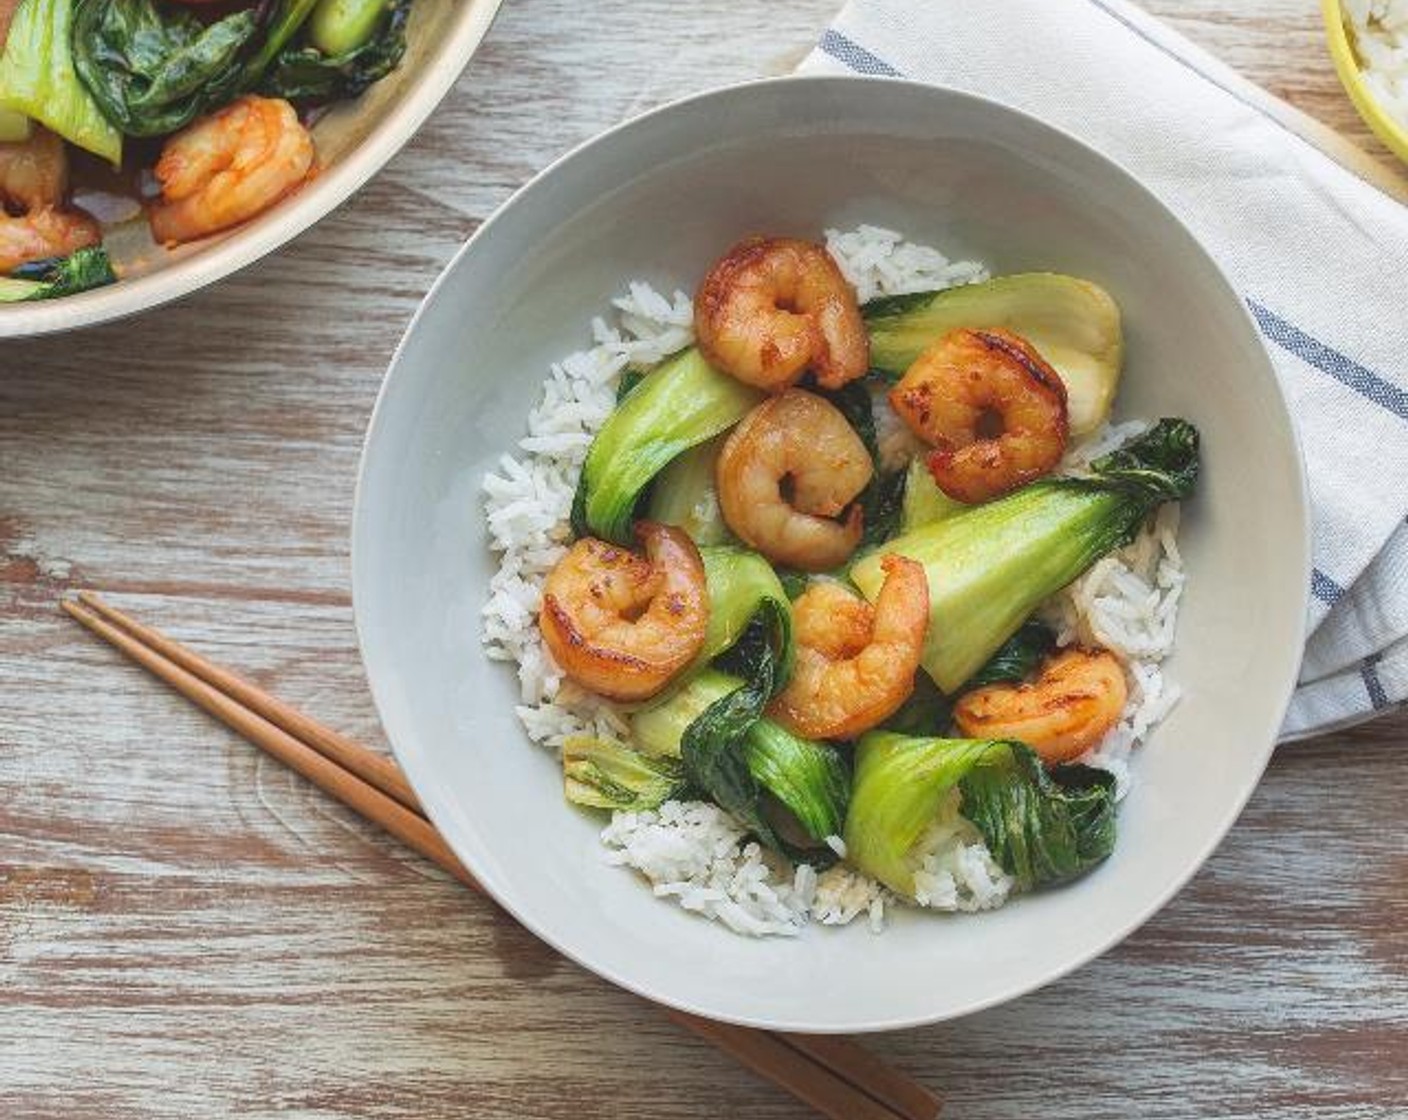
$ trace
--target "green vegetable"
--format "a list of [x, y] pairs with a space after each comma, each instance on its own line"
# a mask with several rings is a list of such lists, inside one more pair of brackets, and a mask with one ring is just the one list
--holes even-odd
[[[261, 92], [294, 100], [325, 102], [356, 97], [399, 66], [406, 51], [406, 30], [412, 0], [321, 0], [310, 22], [307, 44], [285, 49], [273, 60], [260, 86]], [[358, 9], [353, 16], [370, 17], [362, 38], [363, 25], [353, 20], [330, 27], [324, 13], [335, 8]]]
[[269, 23], [262, 47], [246, 67], [244, 85], [246, 89], [257, 87], [271, 65], [298, 33], [311, 15], [319, 0], [278, 0], [278, 4]]
[[960, 783], [963, 815], [978, 829], [993, 856], [1023, 890], [1070, 880], [1102, 862], [1114, 849], [1117, 834], [1114, 777], [1107, 772], [1080, 765], [1059, 766], [1048, 770], [1035, 753], [1023, 744], [1013, 742], [984, 756]]
[[1035, 753], [1019, 742], [909, 737], [889, 732], [870, 732], [857, 745], [853, 789], [844, 832], [848, 857], [856, 866], [906, 897], [913, 897], [918, 843], [956, 785], [960, 789], [962, 812], [982, 836], [997, 862], [1025, 889], [1065, 881], [1091, 868], [1108, 856], [1115, 842], [1114, 782], [1110, 775], [1084, 767], [1061, 767], [1048, 774]]
[[651, 485], [647, 514], [651, 520], [680, 527], [700, 546], [720, 545], [732, 540], [732, 535], [723, 519], [718, 502], [715, 478], [716, 463], [725, 437], [719, 436], [681, 453], [662, 470]]
[[78, 74], [106, 117], [128, 135], [142, 137], [160, 136], [179, 130], [195, 118], [234, 99], [245, 77], [244, 52], [260, 29], [255, 9], [241, 9], [209, 23], [179, 4], [156, 5], [152, 0], [79, 0], [72, 38], [74, 61]]
[[682, 793], [686, 785], [683, 764], [676, 758], [646, 755], [617, 743], [586, 737], [573, 737], [564, 742], [562, 753], [565, 797], [571, 802], [588, 807], [639, 811], [652, 808]]
[[[1006, 496], [903, 535], [887, 543], [885, 550], [921, 561], [929, 578], [931, 611], [922, 664], [940, 689], [951, 695], [987, 661], [1044, 599], [1079, 576], [1099, 558], [1130, 541], [1150, 511], [1162, 503], [1190, 495], [1198, 472], [1198, 431], [1186, 421], [1166, 419], [1118, 451], [1092, 464], [1095, 477], [1046, 479]], [[884, 579], [878, 554], [864, 557], [851, 568], [852, 581], [873, 602]]]
[[764, 395], [713, 368], [691, 347], [651, 372], [614, 412], [598, 432], [588, 452], [573, 505], [573, 530], [578, 536], [593, 535], [628, 546], [636, 505], [647, 485], [680, 453], [713, 437], [737, 423]]
[[913, 897], [915, 864], [911, 853], [940, 809], [946, 794], [980, 758], [996, 745], [990, 741], [911, 738], [897, 733], [872, 731], [857, 742], [852, 790], [843, 835], [849, 862], [906, 897]]
[[32, 130], [32, 123], [28, 117], [21, 113], [6, 109], [0, 109], [0, 142], [22, 142], [28, 139]]
[[938, 486], [922, 457], [917, 457], [908, 464], [900, 521], [900, 531], [906, 533], [925, 525], [934, 523], [968, 508], [965, 504], [949, 497]]
[[388, 9], [387, 0], [320, 0], [314, 10], [308, 26], [308, 37], [311, 44], [325, 55], [332, 56], [343, 55], [365, 44], [372, 36]]
[[821, 841], [841, 833], [850, 791], [850, 776], [838, 751], [831, 745], [804, 739], [768, 719], [759, 719], [750, 727], [743, 740], [744, 756], [750, 772], [759, 784], [781, 802], [812, 839]]
[[764, 615], [772, 629], [768, 636], [779, 678], [783, 683], [790, 677], [795, 654], [790, 601], [771, 565], [761, 556], [742, 547], [715, 546], [700, 549], [705, 568], [710, 608], [706, 636], [695, 665], [706, 664], [736, 645], [751, 624], [756, 625], [760, 610], [769, 603], [772, 609]]
[[23, 0], [15, 11], [0, 59], [0, 108], [37, 120], [72, 143], [117, 165], [122, 161], [122, 135], [106, 117], [76, 73], [70, 43], [75, 0]]
[[1043, 623], [1030, 619], [1020, 627], [966, 683], [966, 689], [974, 689], [991, 684], [1022, 681], [1029, 677], [1040, 663], [1056, 646], [1056, 635]]
[[[692, 784], [741, 821], [761, 842], [790, 855], [800, 855], [774, 825], [767, 794], [776, 800], [814, 840], [821, 841], [841, 828], [850, 786], [844, 761], [833, 746], [800, 738], [761, 717], [768, 700], [783, 684], [775, 651], [778, 604], [765, 600], [740, 641], [719, 660], [721, 670], [705, 670], [656, 709], [635, 715], [632, 727], [638, 741], [650, 751], [672, 754], [669, 737], [683, 727], [677, 746]], [[817, 854], [805, 857], [816, 863]]]
[[632, 739], [640, 749], [650, 754], [679, 757], [684, 734], [691, 724], [714, 703], [741, 686], [741, 679], [706, 667], [688, 678], [679, 686], [631, 715]]
[[906, 471], [886, 471], [881, 461], [874, 418], [871, 391], [867, 380], [851, 381], [839, 390], [819, 393], [841, 412], [860, 437], [871, 457], [874, 471], [871, 480], [858, 498], [863, 515], [863, 531], [860, 548], [874, 547], [894, 536], [900, 524], [906, 481]]
[[900, 377], [926, 347], [947, 332], [960, 328], [1006, 328], [1026, 338], [1060, 375], [1067, 389], [1070, 432], [1077, 438], [1093, 432], [1107, 419], [1122, 369], [1123, 347], [1119, 308], [1107, 292], [1092, 282], [1054, 273], [1026, 273], [1007, 276], [937, 292], [874, 301], [862, 308], [870, 331], [872, 367], [892, 377]]
[[116, 279], [106, 250], [99, 245], [78, 250], [66, 258], [32, 263], [14, 271], [9, 277], [0, 278], [0, 303], [29, 301], [62, 297], [113, 283]]

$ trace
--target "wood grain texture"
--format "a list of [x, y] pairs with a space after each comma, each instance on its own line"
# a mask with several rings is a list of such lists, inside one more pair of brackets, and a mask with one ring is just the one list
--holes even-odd
[[[170, 694], [56, 612], [60, 592], [86, 585], [363, 742], [383, 743], [358, 665], [348, 597], [347, 532], [360, 438], [386, 361], [418, 298], [462, 239], [523, 180], [565, 149], [631, 113], [694, 89], [790, 67], [824, 24], [836, 0], [581, 3], [577, 0], [510, 0], [478, 59], [419, 137], [357, 198], [275, 257], [156, 316], [73, 336], [5, 345], [0, 370], [0, 1116], [19, 1118], [351, 1117], [802, 1118], [806, 1111], [627, 996], [564, 962], [515, 925]], [[1282, 750], [1229, 840], [1172, 906], [1117, 950], [1038, 994], [955, 1024], [875, 1038], [875, 1048], [945, 1091], [950, 1117], [1383, 1118], [1408, 1114], [1408, 849], [1400, 814], [1408, 763], [1408, 717]], [[1323, 55], [1314, 0], [1150, 0], [1149, 8], [1298, 106], [1370, 145]]]

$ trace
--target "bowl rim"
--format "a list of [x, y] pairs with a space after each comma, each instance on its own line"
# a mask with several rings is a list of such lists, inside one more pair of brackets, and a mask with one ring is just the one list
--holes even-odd
[[1372, 94], [1364, 83], [1362, 72], [1345, 20], [1346, 16], [1341, 0], [1320, 0], [1328, 48], [1339, 81], [1360, 117], [1380, 141], [1400, 160], [1408, 165], [1408, 126], [1401, 125]]
[[462, 6], [449, 37], [421, 76], [400, 96], [368, 135], [297, 193], [224, 240], [171, 265], [128, 280], [56, 300], [0, 306], [0, 339], [39, 337], [112, 322], [154, 309], [219, 281], [274, 252], [322, 220], [366, 184], [413, 137], [467, 67], [500, 10], [503, 0], [475, 0]]
[[[629, 129], [696, 103], [745, 95], [751, 90], [788, 84], [830, 85], [898, 85], [924, 96], [934, 91], [1006, 112], [1058, 135], [1141, 193], [1184, 233], [1220, 282], [1222, 297], [1236, 307], [1241, 321], [1265, 358], [1281, 426], [1289, 435], [1297, 468], [1296, 513], [1300, 523], [1298, 564], [1302, 587], [1294, 628], [1297, 654], [1286, 670], [1277, 707], [1279, 727], [1290, 704], [1306, 635], [1312, 564], [1309, 490], [1301, 439], [1263, 339], [1247, 307], [1220, 266], [1185, 223], [1126, 167], [1060, 127], [1008, 104], [939, 83], [869, 75], [793, 74], [728, 84], [671, 101], [627, 119], [583, 141], [544, 167], [497, 207], [453, 255], [427, 291], [394, 350], [368, 422], [354, 490], [350, 556], [354, 625], [369, 691], [392, 752], [405, 771], [429, 819], [437, 827], [451, 815], [440, 807], [446, 799], [430, 769], [405, 755], [386, 721], [385, 688], [373, 672], [362, 605], [370, 594], [359, 579], [361, 543], [367, 531], [364, 501], [369, 452], [378, 434], [389, 389], [410, 340], [451, 275], [483, 236], [528, 194], [563, 165]], [[990, 994], [941, 1013], [880, 1017], [824, 1026], [793, 1019], [768, 1019], [723, 1013], [692, 1001], [650, 991], [619, 970], [592, 960], [520, 912], [507, 886], [493, 874], [484, 875], [464, 858], [452, 829], [441, 834], [483, 890], [524, 927], [571, 961], [617, 986], [663, 1006], [716, 1021], [757, 1029], [816, 1034], [868, 1033], [921, 1027], [962, 1017], [1004, 1004], [1045, 987], [1108, 952], [1161, 911], [1203, 867], [1241, 814], [1261, 780], [1278, 740], [1273, 734], [1254, 760], [1256, 777], [1232, 803], [1187, 868], [1153, 902], [1097, 939], [1094, 945], [1035, 982], [1000, 985]]]

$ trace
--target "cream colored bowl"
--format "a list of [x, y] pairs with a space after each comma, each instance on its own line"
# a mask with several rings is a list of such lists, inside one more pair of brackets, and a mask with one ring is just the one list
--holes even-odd
[[[618, 984], [675, 1007], [754, 1026], [815, 1031], [873, 1031], [953, 1018], [1041, 986], [1109, 948], [1158, 911], [1209, 856], [1252, 792], [1269, 756], [1299, 664], [1309, 571], [1306, 503], [1298, 446], [1268, 358], [1239, 297], [1188, 231], [1126, 172], [1064, 133], [1008, 108], [954, 91], [890, 80], [795, 78], [731, 88], [669, 106], [608, 133], [549, 167], [500, 210], [450, 263], [409, 328], [385, 381], [366, 442], [353, 529], [353, 598], [365, 665], [388, 737], [434, 822], [466, 866], [511, 913], [558, 949]], [[1117, 412], [1124, 417], [1185, 416], [1202, 429], [1204, 476], [1180, 538], [1190, 576], [1170, 672], [1187, 694], [1137, 757], [1113, 858], [1077, 884], [1020, 899], [993, 913], [955, 918], [902, 910], [885, 934], [814, 927], [795, 940], [748, 941], [657, 899], [632, 873], [604, 865], [597, 835], [603, 821], [565, 804], [558, 760], [529, 743], [513, 714], [518, 692], [512, 669], [483, 655], [480, 614], [493, 568], [480, 499], [482, 478], [518, 441], [553, 360], [590, 344], [590, 324], [631, 277], [692, 291], [713, 257], [745, 233], [811, 236], [864, 222], [881, 224], [1004, 272], [1056, 269], [1096, 279], [1120, 300], [1127, 329], [1127, 366]]]
[[268, 254], [318, 221], [365, 184], [411, 137], [447, 93], [484, 38], [502, 0], [415, 0], [409, 21], [407, 53], [400, 67], [357, 99], [336, 105], [313, 129], [323, 171], [302, 190], [254, 220], [219, 235], [169, 251], [152, 242], [144, 218], [110, 229], [106, 242], [121, 279], [115, 284], [64, 299], [0, 305], [0, 338], [39, 335], [103, 323], [153, 308], [221, 279]]

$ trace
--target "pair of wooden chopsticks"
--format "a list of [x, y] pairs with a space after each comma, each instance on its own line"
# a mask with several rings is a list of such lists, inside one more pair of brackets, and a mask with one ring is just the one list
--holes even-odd
[[[477, 891], [479, 887], [423, 814], [418, 800], [400, 769], [390, 760], [338, 734], [153, 629], [140, 624], [87, 591], [60, 604], [68, 614], [225, 724]], [[814, 1108], [819, 1114], [839, 1120], [934, 1120], [940, 1112], [940, 1098], [848, 1038], [762, 1031], [722, 1024], [666, 1008], [666, 1015]]]

